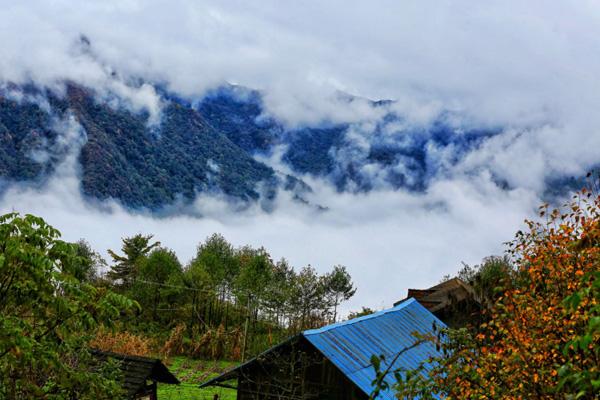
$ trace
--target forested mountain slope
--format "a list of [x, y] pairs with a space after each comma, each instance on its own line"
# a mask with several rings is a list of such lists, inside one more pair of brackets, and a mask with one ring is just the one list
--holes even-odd
[[[327, 122], [290, 126], [278, 120], [268, 112], [258, 91], [231, 85], [218, 88], [197, 99], [182, 98], [157, 86], [147, 85], [159, 99], [158, 111], [134, 106], [113, 93], [101, 93], [74, 83], [64, 83], [63, 90], [52, 90], [31, 84], [27, 86], [0, 85], [0, 177], [3, 187], [16, 183], [43, 184], [68, 154], [77, 154], [82, 194], [93, 199], [114, 199], [133, 209], [159, 210], [169, 205], [190, 203], [201, 193], [214, 193], [249, 203], [262, 199], [272, 201], [280, 190], [293, 191], [293, 197], [306, 203], [305, 194], [311, 191], [306, 178], [316, 178], [328, 183], [339, 191], [366, 192], [379, 189], [425, 191], [433, 180], [445, 175], [489, 140], [502, 132], [502, 127], [484, 127], [458, 123], [455, 115], [443, 113], [427, 123], [416, 124], [406, 120], [389, 101], [372, 102], [346, 95], [341, 104], [362, 101], [375, 115], [352, 122]], [[571, 187], [578, 177], [558, 177], [549, 184], [548, 194], [556, 195]], [[509, 189], [508, 183], [499, 178], [496, 184]]]

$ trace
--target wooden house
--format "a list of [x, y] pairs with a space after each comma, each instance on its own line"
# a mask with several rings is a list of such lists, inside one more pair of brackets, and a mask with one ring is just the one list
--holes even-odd
[[393, 304], [396, 306], [409, 299], [415, 299], [417, 301], [449, 326], [454, 327], [461, 327], [480, 313], [481, 309], [481, 305], [478, 297], [473, 289], [470, 285], [458, 278], [452, 278], [427, 289], [408, 289], [407, 297]]
[[129, 399], [140, 399], [157, 400], [157, 383], [174, 384], [179, 384], [179, 381], [159, 359], [138, 356], [134, 356], [96, 350], [92, 350], [92, 354], [99, 360], [103, 362], [109, 359], [116, 360], [119, 364], [122, 375], [121, 385]]
[[[393, 308], [318, 329], [305, 331], [272, 348], [249, 361], [204, 383], [200, 387], [217, 386], [237, 389], [237, 400], [304, 400], [308, 399], [335, 400], [366, 400], [373, 391], [372, 383], [375, 378], [375, 371], [372, 364], [372, 356], [384, 356], [383, 368], [398, 369], [412, 369], [439, 353], [431, 342], [419, 342], [414, 333], [424, 335], [432, 333], [434, 326], [445, 327], [443, 323], [414, 299], [410, 299]], [[378, 399], [395, 399], [394, 394], [390, 389], [379, 394]], [[394, 378], [391, 374], [386, 379], [391, 385]]]

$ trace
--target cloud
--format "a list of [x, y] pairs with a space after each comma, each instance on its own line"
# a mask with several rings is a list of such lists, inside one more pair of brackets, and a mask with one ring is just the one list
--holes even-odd
[[[159, 123], [162, 102], [153, 84], [194, 100], [227, 81], [263, 91], [266, 113], [290, 127], [324, 123], [353, 123], [345, 138], [348, 147], [334, 154], [342, 164], [362, 159], [360, 174], [378, 189], [368, 194], [337, 193], [327, 182], [305, 177], [315, 189], [311, 201], [329, 207], [330, 212], [318, 213], [279, 195], [274, 211], [266, 214], [257, 207], [234, 212], [230, 204], [217, 197], [201, 197], [194, 207], [205, 216], [201, 219], [185, 217], [158, 218], [128, 212], [114, 202], [93, 205], [81, 198], [75, 156], [42, 188], [11, 187], [2, 200], [2, 209], [40, 213], [73, 240], [85, 235], [98, 248], [118, 247], [119, 237], [139, 232], [153, 232], [184, 259], [191, 257], [197, 242], [216, 230], [237, 244], [265, 245], [277, 257], [287, 255], [296, 266], [310, 263], [324, 269], [336, 263], [347, 264], [360, 285], [354, 306], [388, 304], [405, 293], [405, 287], [432, 284], [444, 273], [454, 271], [460, 261], [474, 262], [497, 251], [538, 203], [548, 177], [581, 174], [597, 163], [600, 144], [600, 50], [600, 5], [593, 1], [496, 0], [476, 3], [465, 0], [423, 0], [366, 2], [333, 0], [286, 3], [281, 2], [128, 0], [94, 2], [44, 1], [12, 2], [0, 0], [0, 82], [37, 83], [60, 91], [66, 79], [94, 88], [100, 100], [150, 113], [149, 124]], [[424, 131], [442, 117], [456, 129], [450, 146], [426, 142], [426, 162], [435, 172], [425, 193], [417, 194], [391, 190], [385, 183], [389, 171], [407, 175], [411, 170], [409, 159], [399, 158], [387, 171], [367, 161], [372, 145], [389, 141], [400, 144], [418, 137], [405, 134], [418, 128]], [[466, 148], [460, 146], [461, 128], [498, 132]], [[373, 128], [385, 109], [403, 117], [375, 135]], [[365, 99], [393, 99], [397, 101], [384, 107], [374, 107]], [[499, 188], [497, 182], [506, 182], [510, 190]], [[358, 96], [353, 102], [340, 92]]]
[[121, 238], [139, 233], [151, 233], [166, 246], [173, 248], [183, 262], [189, 261], [195, 252], [197, 244], [214, 232], [220, 232], [235, 245], [264, 246], [276, 260], [284, 256], [296, 267], [311, 264], [323, 273], [336, 264], [346, 265], [359, 288], [356, 297], [344, 306], [345, 312], [363, 306], [382, 308], [404, 296], [408, 287], [422, 287], [436, 283], [444, 274], [456, 272], [462, 262], [477, 263], [486, 255], [503, 253], [502, 243], [510, 239], [522, 220], [539, 201], [535, 193], [523, 190], [504, 191], [499, 189], [485, 173], [470, 180], [438, 181], [424, 194], [412, 194], [385, 190], [359, 195], [337, 193], [325, 182], [314, 180], [310, 182], [315, 190], [310, 197], [311, 202], [326, 205], [329, 210], [324, 212], [298, 203], [284, 193], [278, 196], [273, 213], [265, 213], [258, 205], [234, 212], [231, 205], [217, 196], [200, 195], [194, 206], [201, 218], [180, 215], [162, 218], [142, 213], [131, 213], [112, 201], [92, 204], [81, 196], [75, 148], [43, 187], [13, 186], [5, 192], [1, 202], [0, 212], [16, 211], [40, 215], [62, 232], [66, 240], [75, 241], [83, 237], [105, 255], [108, 248], [119, 249]]
[[[75, 6], [69, 1], [4, 2], [0, 35], [0, 78], [10, 81], [34, 81], [51, 85], [62, 79], [71, 79], [96, 88], [102, 94], [112, 93], [125, 99], [134, 110], [147, 109], [157, 122], [161, 104], [151, 86], [131, 84], [137, 79], [163, 84], [181, 95], [200, 98], [206, 91], [227, 81], [263, 90], [267, 111], [289, 125], [323, 122], [362, 122], [372, 120], [378, 112], [361, 100], [349, 103], [336, 94], [340, 91], [372, 99], [396, 99], [395, 109], [408, 120], [427, 122], [448, 111], [465, 124], [519, 129], [530, 148], [543, 151], [544, 166], [531, 173], [535, 180], [543, 180], [537, 170], [573, 172], [588, 169], [596, 160], [595, 150], [600, 142], [599, 85], [600, 54], [596, 39], [600, 34], [600, 5], [591, 1], [548, 2], [494, 1], [475, 5], [468, 1], [384, 1], [377, 4], [333, 0], [327, 3], [312, 1], [284, 6], [273, 0], [252, 4], [240, 1], [169, 2], [164, 0], [87, 2]], [[79, 43], [82, 34], [89, 39], [91, 50], [83, 52]], [[556, 132], [532, 129], [547, 125], [554, 127]]]

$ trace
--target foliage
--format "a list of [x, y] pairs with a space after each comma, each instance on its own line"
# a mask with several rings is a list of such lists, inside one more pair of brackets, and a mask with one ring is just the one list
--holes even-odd
[[165, 357], [178, 354], [182, 354], [184, 350], [184, 336], [186, 327], [185, 324], [178, 324], [172, 331], [169, 338], [165, 343], [161, 350], [161, 354]]
[[322, 175], [326, 175], [333, 171], [335, 165], [334, 154], [332, 150], [341, 145], [344, 134], [348, 127], [345, 124], [328, 128], [306, 128], [288, 133], [288, 139], [289, 145], [283, 159], [296, 171], [303, 173], [309, 173], [317, 176]]
[[[550, 211], [548, 205], [542, 206], [540, 214], [548, 219], [545, 223], [528, 221], [528, 231], [518, 233], [508, 249], [514, 260], [514, 270], [510, 271], [510, 282], [506, 283], [486, 312], [487, 321], [478, 326], [444, 332], [435, 340], [447, 356], [432, 361], [429, 368], [430, 380], [417, 379], [418, 374], [400, 377], [397, 388], [399, 398], [411, 398], [416, 393], [426, 400], [437, 394], [450, 399], [524, 399], [528, 398], [549, 399], [559, 398], [576, 399], [592, 399], [600, 396], [600, 282], [600, 197], [594, 198], [588, 191], [582, 191], [562, 212], [557, 209]], [[427, 369], [422, 365], [421, 372]]]
[[333, 306], [333, 312], [332, 321], [336, 323], [337, 317], [337, 309], [341, 302], [348, 300], [355, 294], [356, 290], [352, 282], [350, 274], [347, 272], [346, 267], [337, 264], [330, 273], [326, 274], [324, 278], [325, 294], [325, 301]]
[[216, 127], [234, 143], [242, 149], [252, 154], [257, 151], [269, 151], [276, 142], [282, 128], [273, 121], [264, 117], [260, 94], [255, 91], [244, 90], [240, 88], [226, 87], [220, 89], [204, 98], [197, 108], [200, 114], [208, 121], [211, 126]]
[[470, 285], [474, 290], [476, 299], [486, 308], [490, 308], [497, 300], [501, 295], [503, 290], [506, 290], [512, 283], [512, 277], [513, 267], [508, 256], [501, 257], [497, 256], [491, 256], [484, 259], [482, 263], [474, 267], [465, 264], [462, 269], [458, 272], [457, 277]]
[[[366, 165], [381, 170], [379, 177], [392, 187], [418, 191], [426, 189], [441, 165], [429, 162], [431, 149], [451, 149], [448, 162], [454, 164], [488, 138], [499, 133], [499, 129], [460, 127], [461, 134], [456, 134], [457, 125], [444, 116], [424, 127], [410, 127], [401, 123], [403, 118], [382, 105], [390, 105], [387, 101], [370, 103], [382, 116], [372, 124], [351, 124], [326, 121], [290, 129], [283, 122], [267, 117], [260, 92], [233, 86], [219, 88], [195, 103], [156, 87], [161, 105], [159, 115], [150, 120], [147, 112], [132, 112], [120, 97], [95, 93], [92, 89], [71, 83], [66, 85], [65, 96], [57, 96], [50, 90], [33, 86], [12, 88], [21, 98], [3, 97], [6, 88], [0, 88], [0, 176], [8, 180], [38, 180], [47, 178], [67, 153], [59, 139], [63, 132], [52, 125], [53, 121], [71, 114], [86, 132], [87, 140], [80, 150], [78, 159], [82, 168], [82, 190], [85, 195], [99, 199], [117, 199], [128, 207], [164, 211], [190, 203], [199, 192], [217, 192], [248, 201], [256, 200], [265, 192], [267, 200], [275, 196], [275, 187], [293, 191], [308, 189], [297, 177], [288, 176], [281, 179], [273, 169], [253, 157], [256, 152], [268, 154], [281, 145], [286, 149], [281, 159], [298, 175], [309, 174], [329, 179], [339, 190], [368, 191], [378, 186]], [[558, 179], [549, 189], [559, 193], [573, 183]], [[359, 99], [348, 97], [343, 99], [349, 104]], [[363, 141], [369, 146], [357, 145]]]
[[72, 265], [73, 270], [71, 272], [74, 277], [80, 281], [91, 282], [96, 281], [99, 277], [100, 271], [106, 267], [106, 262], [100, 255], [100, 254], [93, 250], [89, 243], [83, 239], [80, 239], [75, 245], [76, 257]]
[[[182, 290], [181, 286], [183, 278], [182, 267], [174, 252], [165, 248], [156, 248], [147, 256], [142, 258], [138, 261], [139, 269], [134, 282], [129, 292], [130, 297], [138, 301], [142, 308], [142, 312], [146, 314], [147, 318], [158, 324], [163, 324], [169, 322], [172, 309], [176, 307], [180, 301], [182, 294]], [[149, 285], [148, 282], [155, 282], [160, 285]]]
[[350, 312], [348, 316], [348, 320], [349, 320], [357, 318], [375, 313], [375, 310], [372, 309], [368, 307], [363, 306], [360, 311], [356, 311]]
[[220, 234], [214, 234], [207, 238], [205, 242], [199, 245], [196, 257], [191, 264], [200, 265], [205, 269], [212, 281], [212, 285], [216, 288], [220, 288], [220, 290], [232, 290], [234, 282], [240, 270], [239, 261], [235, 254], [233, 246]]
[[236, 248], [221, 235], [214, 234], [198, 245], [196, 256], [183, 267], [172, 250], [153, 244], [152, 235], [139, 235], [123, 239], [122, 256], [110, 251], [114, 261], [108, 276], [115, 276], [115, 271], [126, 272], [125, 285], [119, 280], [108, 282], [108, 287], [114, 287], [139, 303], [142, 309], [136, 317], [123, 321], [119, 329], [119, 334], [129, 333], [152, 338], [157, 347], [151, 350], [163, 355], [185, 355], [215, 359], [239, 359], [258, 354], [283, 339], [304, 329], [320, 327], [336, 316], [338, 305], [352, 296], [355, 291], [350, 276], [344, 267], [338, 265], [330, 272], [320, 275], [310, 266], [297, 271], [284, 259], [274, 263], [266, 249], [244, 246]]
[[59, 240], [60, 233], [39, 218], [30, 215], [22, 216], [12, 213], [0, 217], [0, 398], [36, 398], [41, 397], [50, 399], [77, 398], [113, 398], [118, 396], [118, 386], [115, 382], [115, 369], [108, 365], [98, 366], [87, 351], [87, 344], [93, 331], [101, 324], [109, 325], [120, 316], [122, 311], [133, 307], [134, 303], [126, 298], [77, 280], [73, 275], [71, 266], [78, 262], [74, 245]]
[[[108, 251], [113, 260], [107, 281], [102, 275], [104, 260], [83, 240], [73, 245], [59, 240], [59, 233], [37, 217], [9, 214], [0, 220], [0, 397], [93, 398], [119, 398], [118, 368], [110, 363], [99, 364], [88, 352], [89, 347], [113, 352], [140, 355], [175, 355], [184, 354], [213, 359], [227, 358], [239, 360], [259, 353], [299, 330], [325, 325], [339, 304], [355, 292], [350, 277], [344, 268], [339, 266], [329, 273], [320, 275], [310, 265], [297, 271], [284, 260], [274, 263], [266, 249], [247, 246], [235, 248], [220, 235], [212, 235], [199, 245], [197, 256], [184, 268], [173, 252], [153, 241], [151, 235], [138, 235], [123, 239], [122, 252]], [[137, 314], [123, 312], [137, 307]], [[110, 289], [118, 290], [121, 294], [114, 294]]]
[[168, 204], [192, 201], [198, 192], [216, 190], [231, 196], [249, 200], [258, 198], [257, 183], [273, 183], [274, 171], [269, 167], [253, 159], [251, 155], [232, 143], [225, 135], [208, 124], [199, 113], [187, 104], [166, 100], [161, 110], [161, 120], [152, 126], [148, 120], [147, 115], [130, 113], [123, 107], [115, 109], [107, 104], [95, 101], [94, 95], [81, 88], [72, 87], [66, 100], [77, 116], [89, 138], [82, 149], [80, 158], [83, 168], [82, 186], [85, 194], [102, 199], [113, 197], [132, 207], [158, 209]]
[[301, 268], [294, 280], [294, 284], [291, 291], [291, 309], [296, 310], [294, 317], [294, 324], [298, 330], [302, 330], [314, 327], [320, 324], [324, 325], [322, 313], [318, 312], [324, 303], [324, 298], [325, 290], [322, 279], [318, 275], [315, 269], [310, 266]]
[[107, 276], [114, 281], [118, 281], [124, 286], [129, 287], [137, 274], [139, 266], [138, 262], [150, 252], [154, 248], [161, 244], [158, 242], [150, 243], [153, 235], [146, 235], [138, 234], [132, 237], [122, 239], [123, 244], [121, 249], [124, 255], [119, 255], [109, 248], [108, 252], [115, 263], [111, 266], [111, 270]]
[[[66, 96], [58, 97], [50, 91], [38, 88], [14, 88], [27, 93], [21, 100], [14, 100], [0, 93], [0, 176], [8, 180], [37, 180], [47, 178], [64, 158], [68, 147], [59, 141], [64, 132], [53, 122], [71, 114], [86, 132], [87, 139], [80, 151], [79, 158], [82, 168], [82, 190], [85, 195], [100, 199], [115, 198], [130, 207], [156, 210], [168, 204], [192, 201], [199, 191], [217, 190], [231, 196], [249, 200], [258, 198], [257, 184], [276, 185], [274, 171], [230, 140], [219, 126], [209, 124], [198, 111], [182, 101], [164, 98], [159, 121], [149, 121], [148, 112], [133, 113], [116, 98], [98, 100], [93, 90], [70, 83], [66, 88]], [[268, 132], [257, 127], [257, 141], [268, 140]], [[248, 111], [239, 107], [239, 113]]]
[[[170, 313], [170, 323], [177, 324], [184, 322], [186, 326], [186, 336], [193, 343], [185, 347], [187, 353], [209, 358], [221, 353], [226, 357], [238, 359], [245, 348], [249, 354], [257, 354], [282, 339], [303, 329], [318, 327], [327, 323], [341, 302], [346, 300], [354, 294], [354, 289], [349, 275], [344, 267], [339, 266], [329, 273], [320, 276], [312, 267], [301, 268], [298, 272], [284, 259], [274, 263], [266, 249], [247, 246], [235, 248], [221, 235], [214, 234], [199, 245], [196, 256], [183, 270], [181, 283], [164, 286], [181, 288], [180, 299], [170, 299], [170, 304], [179, 306], [180, 312]], [[145, 278], [143, 273], [139, 279], [151, 281], [155, 278]]]
[[32, 103], [11, 101], [0, 94], [0, 176], [17, 181], [33, 180], [41, 176], [46, 176], [54, 171], [54, 163], [57, 157], [65, 154], [55, 154], [51, 151], [55, 146], [58, 136], [51, 128], [52, 123], [50, 116], [38, 104]]
[[269, 290], [273, 271], [273, 264], [268, 254], [264, 248], [254, 249], [247, 246], [239, 250], [238, 255], [240, 266], [240, 271], [235, 281], [236, 295], [242, 303], [252, 302], [255, 307], [265, 299], [266, 294]]
[[[377, 398], [382, 391], [387, 391], [392, 388], [387, 379], [388, 375], [392, 373], [397, 382], [397, 386], [404, 397], [408, 399], [421, 398], [432, 399], [431, 394], [421, 393], [419, 385], [424, 385], [427, 383], [424, 373], [423, 375], [424, 367], [422, 363], [416, 371], [410, 370], [406, 370], [402, 367], [394, 369], [395, 363], [400, 356], [410, 350], [417, 347], [426, 342], [432, 340], [431, 335], [419, 335], [415, 333], [415, 341], [410, 345], [405, 347], [396, 353], [391, 360], [387, 361], [385, 355], [373, 355], [370, 361], [375, 373], [375, 377], [372, 383], [374, 389], [368, 398], [371, 400]], [[402, 385], [404, 380], [410, 383], [410, 387]], [[433, 328], [434, 332], [438, 329], [434, 323]], [[419, 388], [414, 391], [414, 387]]]
[[140, 356], [151, 356], [153, 346], [152, 339], [144, 336], [135, 334], [127, 331], [121, 332], [101, 326], [97, 331], [94, 337], [90, 342], [90, 347], [96, 349], [104, 351], [131, 355]]

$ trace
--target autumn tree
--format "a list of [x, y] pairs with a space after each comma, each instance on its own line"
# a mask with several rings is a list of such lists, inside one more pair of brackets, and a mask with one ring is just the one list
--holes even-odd
[[[515, 266], [510, 272], [510, 282], [505, 281], [494, 289], [497, 296], [486, 312], [486, 322], [472, 328], [445, 331], [439, 336], [438, 343], [447, 356], [431, 361], [428, 367], [422, 366], [420, 371], [401, 371], [397, 388], [398, 398], [412, 398], [416, 396], [426, 399], [440, 396], [450, 399], [594, 399], [600, 397], [600, 198], [584, 190], [561, 210], [543, 206], [539, 212], [544, 222], [527, 221], [528, 231], [518, 233], [508, 249]], [[432, 379], [423, 379], [425, 371]]]

